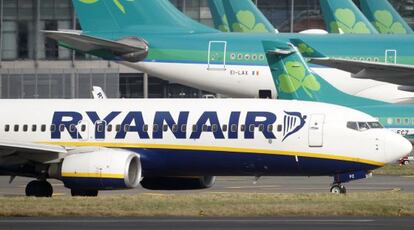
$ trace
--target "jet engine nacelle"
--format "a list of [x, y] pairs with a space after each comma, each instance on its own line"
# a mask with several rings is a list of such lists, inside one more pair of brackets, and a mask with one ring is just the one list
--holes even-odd
[[204, 189], [212, 187], [215, 183], [216, 177], [214, 176], [203, 176], [199, 177], [145, 177], [141, 182], [142, 187], [152, 190], [187, 190], [200, 189]]
[[78, 153], [69, 155], [63, 159], [63, 162], [59, 165], [52, 165], [49, 170], [50, 177], [60, 179], [67, 188], [79, 190], [107, 190], [128, 189], [137, 187], [141, 179], [142, 170], [139, 156], [135, 153], [127, 151], [110, 149], [102, 149], [94, 152]]

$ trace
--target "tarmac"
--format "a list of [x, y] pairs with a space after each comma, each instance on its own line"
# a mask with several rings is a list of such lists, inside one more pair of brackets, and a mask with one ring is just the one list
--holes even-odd
[[[131, 190], [109, 191], [100, 191], [100, 195], [132, 194], [149, 193], [192, 193], [215, 192], [251, 192], [274, 193], [296, 193], [319, 192], [329, 192], [331, 182], [333, 178], [327, 177], [264, 177], [259, 179], [255, 185], [253, 177], [218, 177], [216, 183], [212, 188], [203, 190], [179, 191], [153, 191], [144, 189], [140, 187]], [[405, 192], [414, 192], [414, 176], [374, 176], [370, 178], [355, 181], [345, 184], [348, 193], [356, 192], [379, 191], [384, 191], [397, 190]], [[33, 179], [18, 177], [9, 185], [9, 177], [0, 177], [0, 196], [25, 196], [25, 185]], [[51, 180], [50, 181], [54, 189], [54, 196], [70, 196], [70, 190], [65, 188], [61, 181]]]

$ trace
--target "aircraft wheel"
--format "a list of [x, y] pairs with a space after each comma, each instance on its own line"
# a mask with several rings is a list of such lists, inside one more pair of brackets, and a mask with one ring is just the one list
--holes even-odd
[[339, 184], [335, 184], [331, 187], [330, 191], [331, 193], [336, 194], [346, 194], [346, 190], [345, 186]]
[[45, 197], [51, 197], [53, 194], [53, 189], [50, 183], [46, 181], [40, 180], [35, 180], [28, 183], [25, 190], [26, 196]]
[[71, 195], [74, 196], [93, 197], [97, 197], [98, 195], [98, 190], [78, 190], [72, 189], [71, 191]]

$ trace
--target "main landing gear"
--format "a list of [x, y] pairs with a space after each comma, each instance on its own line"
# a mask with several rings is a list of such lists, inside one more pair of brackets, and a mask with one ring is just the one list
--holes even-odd
[[346, 194], [346, 190], [345, 186], [339, 183], [337, 184], [334, 183], [331, 187], [330, 190], [331, 193], [336, 194]]
[[53, 189], [50, 183], [45, 180], [34, 180], [28, 183], [25, 190], [26, 196], [45, 197], [51, 197], [53, 194]]

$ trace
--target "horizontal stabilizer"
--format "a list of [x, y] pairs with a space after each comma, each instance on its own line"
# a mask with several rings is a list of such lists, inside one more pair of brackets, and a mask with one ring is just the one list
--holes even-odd
[[84, 53], [88, 53], [96, 56], [110, 60], [120, 60], [130, 62], [136, 62], [143, 61], [147, 57], [148, 53], [148, 44], [143, 40], [139, 38], [133, 37], [126, 37], [116, 41], [107, 40], [90, 36], [84, 35], [79, 31], [43, 31], [46, 35], [48, 37], [57, 41], [60, 45], [70, 49], [76, 50]]
[[310, 61], [311, 63], [325, 66], [338, 69], [352, 73], [352, 76], [355, 78], [376, 80], [395, 84], [404, 85], [414, 86], [414, 66], [409, 65], [405, 65], [390, 63], [383, 63], [363, 61], [329, 58], [319, 59], [315, 58]]

